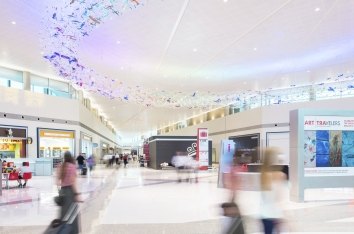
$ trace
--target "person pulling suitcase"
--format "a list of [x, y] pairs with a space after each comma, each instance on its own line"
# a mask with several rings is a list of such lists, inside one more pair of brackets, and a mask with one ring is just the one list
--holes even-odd
[[76, 233], [75, 231], [76, 229], [74, 221], [77, 219], [79, 212], [79, 207], [77, 202], [73, 203], [72, 203], [68, 211], [63, 218], [64, 219], [55, 219], [51, 222], [49, 226], [44, 232], [44, 234], [67, 234]]

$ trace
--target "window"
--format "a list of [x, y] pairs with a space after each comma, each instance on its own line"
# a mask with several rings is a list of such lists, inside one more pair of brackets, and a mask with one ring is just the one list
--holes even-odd
[[48, 93], [49, 95], [63, 97], [70, 98], [69, 89], [69, 84], [65, 82], [54, 80], [49, 80], [49, 88]]
[[31, 90], [34, 92], [42, 93], [44, 94], [48, 94], [48, 91], [49, 79], [34, 75], [31, 74]]
[[9, 87], [9, 80], [5, 78], [0, 77], [0, 86]]
[[10, 87], [21, 89], [23, 89], [23, 73], [19, 71], [14, 70], [0, 67], [0, 84], [1, 86]]

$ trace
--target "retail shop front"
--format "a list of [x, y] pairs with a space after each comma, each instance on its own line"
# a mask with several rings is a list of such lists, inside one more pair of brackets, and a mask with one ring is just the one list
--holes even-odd
[[107, 154], [110, 154], [109, 148], [109, 144], [105, 142], [102, 142], [101, 140], [101, 157], [102, 157]]
[[0, 126], [0, 158], [26, 158], [27, 150], [27, 128], [23, 127], [11, 126], [6, 126], [2, 125], [4, 126]]
[[38, 158], [56, 158], [61, 156], [65, 151], [69, 151], [73, 153], [75, 152], [75, 131], [71, 130], [44, 129], [38, 128]]
[[93, 154], [93, 147], [92, 136], [90, 136], [82, 132], [81, 131], [80, 141], [81, 145], [80, 146], [80, 151], [81, 153], [85, 153], [86, 156], [89, 156]]

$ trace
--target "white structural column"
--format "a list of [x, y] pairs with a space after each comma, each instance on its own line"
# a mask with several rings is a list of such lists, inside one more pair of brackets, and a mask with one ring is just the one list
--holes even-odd
[[31, 83], [30, 72], [26, 71], [24, 71], [23, 74], [23, 89], [26, 90], [31, 90]]

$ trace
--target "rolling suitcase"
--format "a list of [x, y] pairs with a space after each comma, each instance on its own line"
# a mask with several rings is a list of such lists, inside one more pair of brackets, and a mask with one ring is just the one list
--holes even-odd
[[82, 170], [81, 168], [81, 175], [87, 175], [87, 167], [84, 163]]
[[68, 211], [62, 220], [58, 219], [55, 219], [50, 223], [49, 227], [45, 230], [44, 234], [69, 234], [72, 232], [73, 228], [73, 222], [77, 216], [79, 212], [79, 208], [78, 203], [73, 203], [70, 207]]
[[234, 219], [226, 233], [227, 234], [243, 234], [245, 233], [244, 230], [242, 219], [240, 216], [235, 218]]

